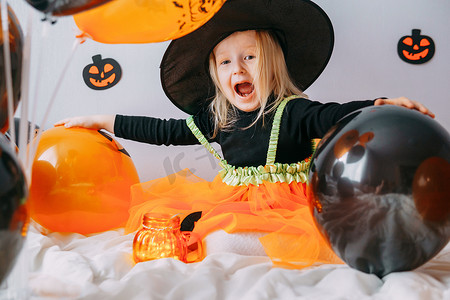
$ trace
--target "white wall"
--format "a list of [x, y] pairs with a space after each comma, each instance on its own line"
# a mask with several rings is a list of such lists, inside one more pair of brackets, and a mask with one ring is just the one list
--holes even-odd
[[[315, 0], [332, 19], [336, 38], [334, 53], [327, 68], [317, 81], [306, 91], [312, 100], [343, 102], [356, 99], [370, 99], [382, 96], [392, 97], [403, 96], [419, 100], [435, 112], [437, 121], [450, 131], [450, 17], [450, 0]], [[27, 4], [25, 0], [9, 0], [10, 4], [18, 16], [24, 31], [27, 27], [28, 15], [33, 15], [33, 38], [31, 62], [31, 93], [33, 100], [37, 100], [37, 123], [44, 128], [49, 128], [55, 121], [69, 116], [92, 114], [116, 114], [148, 115], [164, 118], [174, 118], [187, 117], [165, 97], [159, 82], [159, 62], [168, 43], [133, 45], [108, 45], [89, 40], [77, 47], [68, 69], [63, 68], [72, 50], [77, 29], [71, 17], [58, 18], [55, 25], [41, 22], [42, 15]], [[184, 168], [193, 168], [196, 175], [211, 179], [218, 170], [217, 165], [201, 146], [177, 147], [153, 146], [119, 139], [120, 143], [130, 152], [142, 181], [164, 176]], [[96, 54], [116, 59], [122, 67], [122, 80], [111, 89], [100, 91], [89, 89], [83, 81], [81, 74], [84, 67], [91, 62], [91, 57]], [[400, 37], [410, 34], [413, 28], [421, 28], [422, 34], [431, 36], [436, 43], [436, 52], [432, 60], [422, 65], [413, 65], [403, 62], [397, 55], [397, 43]], [[46, 123], [42, 124], [44, 114], [61, 72], [64, 78]], [[36, 85], [40, 93], [35, 96]]]

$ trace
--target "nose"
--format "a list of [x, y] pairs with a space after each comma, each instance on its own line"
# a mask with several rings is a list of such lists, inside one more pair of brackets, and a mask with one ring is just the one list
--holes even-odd
[[240, 62], [236, 62], [233, 67], [233, 75], [242, 74], [244, 74], [245, 73], [245, 69], [241, 63]]

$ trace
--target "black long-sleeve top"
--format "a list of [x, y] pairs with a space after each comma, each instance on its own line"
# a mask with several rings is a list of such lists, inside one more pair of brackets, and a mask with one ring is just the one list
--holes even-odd
[[[358, 109], [373, 105], [374, 100], [348, 102], [344, 104], [334, 103], [328, 103], [324, 104], [299, 97], [288, 102], [282, 116], [276, 157], [275, 162], [280, 163], [296, 163], [312, 155], [311, 139], [320, 138], [342, 117]], [[237, 110], [239, 118], [233, 129], [226, 131], [220, 131], [215, 137], [211, 138], [214, 129], [211, 114], [208, 110], [202, 110], [194, 116], [195, 123], [201, 131], [210, 142], [217, 142], [221, 147], [223, 155], [229, 164], [239, 167], [265, 165], [272, 123], [275, 111], [265, 116], [264, 120], [260, 118], [253, 126], [247, 128], [256, 118], [258, 111], [246, 112]], [[200, 144], [187, 125], [185, 119], [173, 119], [165, 120], [149, 117], [129, 116], [117, 115], [115, 119], [114, 132], [117, 137], [158, 145], [187, 145]]]

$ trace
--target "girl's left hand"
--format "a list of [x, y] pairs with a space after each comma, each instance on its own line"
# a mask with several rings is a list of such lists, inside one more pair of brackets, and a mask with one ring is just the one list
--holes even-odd
[[411, 100], [405, 97], [400, 97], [398, 98], [383, 99], [381, 98], [375, 100], [374, 105], [383, 105], [387, 104], [394, 105], [402, 106], [408, 108], [417, 110], [422, 113], [428, 115], [433, 118], [436, 116], [427, 108], [422, 104], [416, 101]]

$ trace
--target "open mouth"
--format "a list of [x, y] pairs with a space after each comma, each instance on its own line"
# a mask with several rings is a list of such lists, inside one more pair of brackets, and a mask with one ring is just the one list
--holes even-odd
[[410, 60], [418, 60], [423, 58], [427, 56], [429, 51], [429, 49], [426, 49], [419, 53], [411, 53], [405, 50], [403, 50], [403, 53], [404, 57]]
[[97, 79], [91, 78], [89, 79], [92, 85], [96, 86], [97, 87], [105, 87], [109, 85], [113, 82], [114, 82], [116, 78], [116, 74], [112, 74], [111, 76], [105, 79]]
[[237, 94], [242, 97], [246, 97], [252, 94], [254, 90], [254, 85], [248, 82], [243, 82], [235, 85], [234, 88]]

